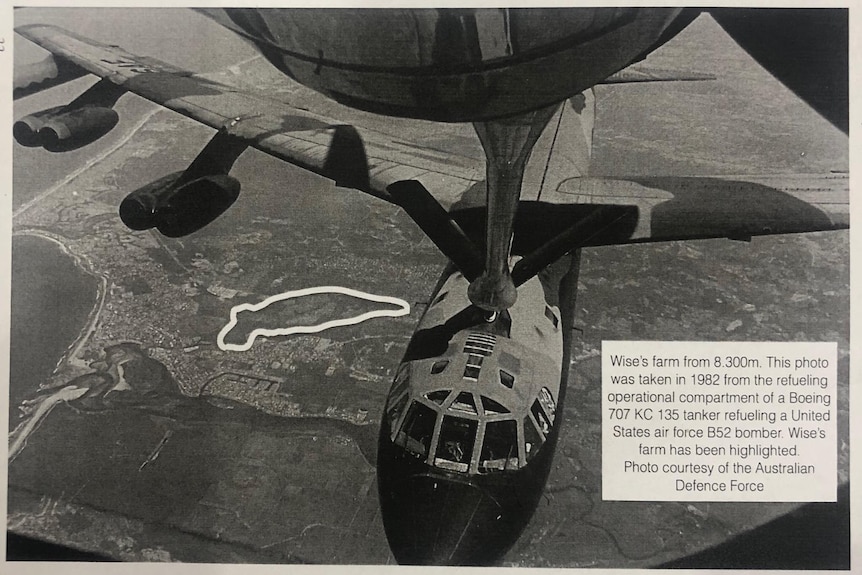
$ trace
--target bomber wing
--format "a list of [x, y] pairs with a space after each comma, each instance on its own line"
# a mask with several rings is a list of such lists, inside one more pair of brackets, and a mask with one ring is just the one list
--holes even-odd
[[[259, 150], [333, 180], [339, 186], [354, 188], [397, 204], [388, 189], [397, 182], [419, 181], [448, 211], [466, 214], [479, 208], [484, 197], [484, 159], [469, 125], [432, 123], [352, 113], [348, 122], [307, 111], [304, 105], [287, 103], [249, 90], [240, 89], [151, 58], [136, 56], [117, 47], [102, 44], [50, 25], [28, 25], [15, 31], [59, 57], [138, 95], [223, 132], [243, 139]], [[557, 222], [548, 229], [563, 229], [576, 224], [600, 206], [621, 209], [611, 228], [595, 231], [583, 245], [604, 245], [712, 237], [747, 238], [758, 235], [839, 229], [849, 227], [849, 194], [847, 174], [836, 173], [770, 176], [662, 177], [600, 178], [587, 176], [592, 144], [593, 103], [588, 95], [586, 101], [573, 99], [563, 104], [534, 151], [525, 179], [521, 219], [531, 225], [544, 221]], [[654, 80], [673, 79], [675, 74], [633, 71], [608, 80], [612, 83], [643, 81], [652, 74]], [[476, 218], [461, 216], [460, 222], [467, 232]], [[708, 79], [704, 74], [674, 79]], [[418, 134], [423, 143], [409, 141]]]

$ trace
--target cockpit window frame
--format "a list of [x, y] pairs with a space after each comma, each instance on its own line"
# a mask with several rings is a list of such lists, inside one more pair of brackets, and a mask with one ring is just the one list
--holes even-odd
[[[390, 439], [394, 442], [398, 432], [400, 429], [401, 420], [406, 412], [407, 403], [409, 399], [409, 393], [405, 390], [402, 394], [394, 398], [387, 403], [386, 410], [390, 425]], [[397, 414], [393, 419], [392, 414], [394, 410], [395, 412], [397, 407]], [[400, 402], [400, 407], [397, 406]]]
[[[453, 471], [466, 474], [471, 472], [474, 468], [478, 454], [476, 449], [480, 435], [480, 420], [476, 418], [462, 417], [460, 413], [447, 412], [442, 415], [438, 422], [438, 431], [433, 444], [434, 450], [434, 454], [431, 460], [433, 466]], [[440, 456], [441, 441], [444, 440], [444, 427], [449, 421], [466, 423], [468, 426], [472, 426], [472, 430], [467, 433], [472, 433], [472, 442], [469, 446], [470, 450], [464, 461], [456, 461], [449, 458]]]
[[478, 417], [480, 414], [474, 394], [467, 390], [458, 392], [453, 401], [449, 403], [447, 411], [452, 411], [456, 412], [460, 415], [470, 415]]
[[399, 368], [393, 381], [393, 383], [388, 396], [390, 400], [400, 396], [401, 392], [405, 390], [409, 387], [410, 377], [410, 363], [404, 363]]
[[479, 397], [483, 415], [486, 421], [495, 421], [497, 416], [511, 417], [511, 411], [505, 406], [501, 404], [492, 398], [483, 394], [482, 393]]
[[[509, 356], [505, 348], [494, 351], [500, 355], [497, 362], [486, 361], [487, 357], [470, 349], [464, 354], [438, 356], [421, 362], [407, 362], [398, 367], [386, 408], [398, 421], [391, 421], [390, 440], [404, 450], [404, 455], [419, 458], [427, 465], [450, 472], [472, 476], [512, 472], [523, 468], [541, 453], [555, 424], [557, 406], [553, 391], [547, 387], [529, 385], [529, 377], [517, 385], [521, 370], [520, 357]], [[454, 461], [443, 444], [446, 418], [457, 418], [464, 442], [470, 429], [474, 429], [472, 446], [460, 445], [465, 452], [470, 448], [469, 460]], [[413, 435], [410, 448], [403, 430], [414, 404], [419, 404], [428, 421], [417, 423]], [[514, 432], [512, 457], [497, 457], [491, 466], [483, 465], [482, 457], [491, 455], [485, 441], [492, 440], [495, 457], [510, 447], [503, 430]], [[527, 409], [512, 394], [512, 390], [532, 393]], [[514, 381], [511, 389], [498, 378], [503, 372]], [[430, 413], [425, 413], [425, 408], [434, 414], [433, 429], [429, 441], [426, 436], [430, 428]], [[484, 368], [489, 372], [482, 378], [468, 371], [471, 367], [480, 372]], [[533, 446], [530, 454], [525, 450], [528, 439]], [[449, 377], [435, 379], [443, 372], [451, 373]], [[546, 426], [540, 425], [536, 417], [543, 417]], [[460, 384], [448, 381], [450, 377], [457, 377]], [[410, 382], [414, 376], [421, 379], [414, 384]], [[465, 392], [473, 402], [463, 400]], [[439, 464], [445, 458], [449, 463]], [[473, 409], [466, 409], [471, 402]]]
[[[541, 401], [537, 398], [535, 398], [530, 407], [530, 413], [539, 430], [545, 439], [547, 438], [553, 428], [553, 419], [546, 413]], [[543, 423], [547, 424], [547, 431], [543, 424]]]
[[538, 396], [538, 401], [550, 423], [552, 428], [554, 424], [556, 415], [556, 403], [549, 388], [545, 386], [540, 389]]
[[[412, 403], [406, 409], [401, 422], [396, 431], [394, 443], [402, 448], [412, 456], [423, 459], [428, 462], [433, 453], [439, 431], [440, 419], [440, 412], [424, 401], [415, 398]], [[410, 447], [410, 441], [417, 443], [422, 444], [421, 440], [418, 440], [404, 429], [407, 424], [407, 419], [413, 411], [415, 407], [417, 411], [424, 408], [434, 414], [434, 422], [428, 444], [424, 446], [425, 450], [424, 455], [413, 451]]]
[[[423, 396], [425, 399], [431, 402], [436, 406], [442, 406], [449, 401], [452, 390], [450, 389], [439, 389], [426, 392]], [[439, 400], [431, 396], [440, 396], [442, 393], [443, 397]], [[439, 410], [439, 408], [435, 406], [435, 410]]]
[[[522, 465], [528, 464], [540, 452], [546, 441], [546, 437], [542, 433], [540, 428], [529, 411], [521, 420], [519, 426], [519, 447], [523, 452]], [[537, 440], [537, 446], [534, 451], [528, 453], [526, 447], [528, 438], [527, 433], [528, 426], [531, 426]]]
[[[518, 421], [509, 414], [509, 417], [483, 421], [481, 431], [481, 444], [477, 436], [477, 441], [478, 453], [476, 459], [476, 472], [483, 474], [513, 471], [522, 467], [520, 454], [521, 448], [520, 437], [518, 431]], [[515, 449], [513, 454], [511, 450], [505, 459], [500, 458], [492, 459], [481, 459], [485, 455], [488, 437], [488, 426], [512, 424], [513, 428], [512, 444]], [[487, 467], [482, 466], [483, 462], [496, 461], [505, 461], [503, 469]], [[515, 460], [515, 465], [510, 467], [509, 462]]]

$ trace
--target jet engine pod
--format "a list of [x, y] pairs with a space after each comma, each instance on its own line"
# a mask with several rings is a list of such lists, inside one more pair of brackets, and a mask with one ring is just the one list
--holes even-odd
[[89, 144], [107, 134], [119, 122], [119, 115], [111, 108], [99, 106], [87, 106], [78, 108], [61, 107], [49, 109], [24, 117], [13, 125], [13, 135], [21, 145], [33, 147], [39, 145], [52, 152], [62, 152], [74, 150]]
[[92, 106], [70, 111], [50, 119], [39, 131], [39, 135], [46, 150], [54, 152], [61, 152], [73, 150], [89, 144], [105, 135], [116, 126], [119, 120], [119, 114], [111, 108]]
[[62, 113], [66, 108], [66, 106], [59, 106], [28, 115], [15, 122], [13, 126], [13, 135], [16, 141], [21, 145], [27, 147], [40, 147], [43, 145], [38, 133], [48, 120]]
[[238, 180], [228, 175], [219, 174], [200, 177], [178, 185], [183, 172], [176, 172], [153, 182], [129, 194], [120, 205], [119, 214], [125, 225], [134, 230], [142, 230], [154, 228], [167, 237], [183, 237], [201, 229], [213, 221], [228, 209], [238, 197], [241, 186]]
[[130, 229], [139, 231], [156, 227], [156, 214], [159, 207], [160, 198], [171, 191], [183, 172], [178, 171], [158, 179], [128, 194], [119, 207], [119, 215], [124, 224]]

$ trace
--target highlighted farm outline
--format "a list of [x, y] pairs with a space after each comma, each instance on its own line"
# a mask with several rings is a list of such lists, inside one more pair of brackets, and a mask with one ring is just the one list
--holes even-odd
[[[230, 313], [230, 320], [217, 335], [217, 346], [224, 351], [249, 351], [257, 337], [269, 337], [318, 333], [332, 328], [358, 324], [371, 319], [382, 317], [398, 317], [410, 314], [410, 305], [400, 298], [377, 295], [339, 286], [321, 286], [285, 292], [271, 296], [256, 304], [243, 303], [233, 307]], [[254, 329], [243, 344], [225, 343], [225, 338], [237, 324], [239, 313], [245, 311], [257, 312], [277, 302], [310, 295], [327, 294], [331, 293], [346, 295], [369, 301], [394, 305], [399, 309], [378, 309], [352, 317], [327, 321], [316, 325], [269, 329], [261, 328]]]

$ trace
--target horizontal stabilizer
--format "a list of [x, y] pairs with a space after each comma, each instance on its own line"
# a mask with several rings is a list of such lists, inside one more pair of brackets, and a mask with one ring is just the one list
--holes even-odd
[[603, 245], [708, 238], [746, 239], [753, 236], [844, 229], [849, 227], [849, 176], [845, 173], [797, 174], [763, 176], [747, 175], [698, 176], [690, 177], [572, 178], [562, 183], [555, 192], [544, 194], [543, 201], [559, 205], [600, 206], [606, 205], [627, 206], [637, 209], [635, 221], [627, 219], [625, 226], [615, 234], [603, 235], [595, 245]]

